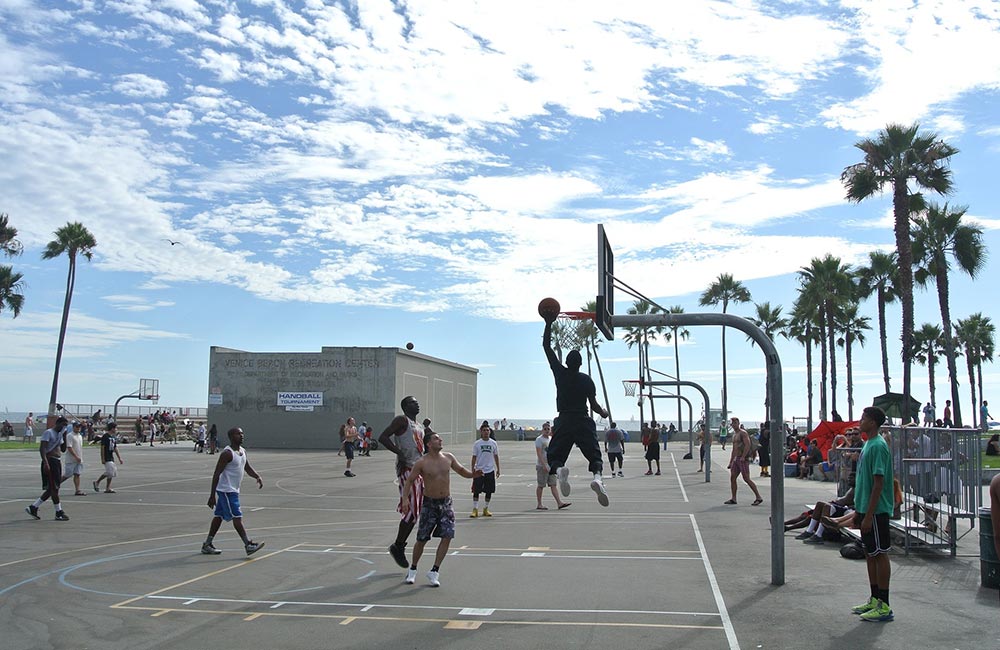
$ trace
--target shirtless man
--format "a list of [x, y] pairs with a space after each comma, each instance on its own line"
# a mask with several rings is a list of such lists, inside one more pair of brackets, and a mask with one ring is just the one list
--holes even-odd
[[756, 499], [751, 505], [756, 506], [760, 505], [763, 501], [756, 485], [749, 476], [749, 467], [751, 448], [748, 432], [742, 427], [739, 419], [733, 416], [731, 423], [733, 434], [731, 458], [727, 469], [730, 469], [731, 499], [723, 502], [728, 505], [737, 505], [736, 497], [737, 489], [737, 479], [740, 475], [754, 492]]
[[430, 587], [440, 587], [439, 571], [455, 533], [455, 517], [450, 491], [450, 470], [454, 471], [465, 478], [477, 478], [483, 476], [482, 470], [471, 471], [462, 466], [452, 454], [442, 451], [443, 445], [441, 437], [429, 429], [424, 435], [423, 444], [428, 453], [416, 462], [409, 473], [404, 485], [401, 506], [405, 515], [410, 506], [409, 498], [418, 479], [423, 479], [423, 500], [419, 519], [420, 523], [411, 563], [404, 582], [411, 585], [415, 582], [418, 563], [426, 543], [432, 535], [440, 538], [433, 568], [426, 574]]
[[344, 474], [347, 477], [355, 477], [356, 475], [351, 471], [351, 467], [354, 456], [355, 449], [358, 439], [358, 432], [355, 423], [355, 419], [349, 416], [344, 428], [343, 449], [346, 456], [346, 466]]
[[395, 542], [389, 546], [388, 551], [399, 566], [403, 568], [409, 567], [405, 554], [407, 540], [415, 525], [421, 509], [423, 494], [423, 478], [417, 477], [413, 483], [413, 488], [407, 498], [409, 502], [404, 510], [403, 488], [416, 462], [422, 457], [424, 450], [423, 442], [425, 425], [415, 421], [420, 409], [419, 404], [414, 396], [405, 396], [401, 402], [403, 415], [396, 416], [379, 437], [379, 443], [397, 456], [396, 471], [400, 500], [397, 509], [401, 517]]

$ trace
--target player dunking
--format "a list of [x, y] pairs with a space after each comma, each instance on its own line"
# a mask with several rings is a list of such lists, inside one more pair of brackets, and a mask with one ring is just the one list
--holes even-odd
[[415, 525], [421, 511], [424, 483], [422, 478], [418, 477], [414, 480], [412, 489], [408, 497], [408, 506], [404, 508], [404, 486], [414, 465], [422, 457], [424, 449], [424, 425], [415, 420], [420, 411], [418, 401], [412, 396], [407, 396], [401, 401], [402, 415], [396, 416], [379, 437], [380, 444], [397, 455], [396, 468], [400, 497], [400, 501], [397, 509], [401, 516], [396, 539], [388, 548], [389, 553], [400, 567], [406, 568], [410, 566], [406, 559], [405, 550], [407, 540]]
[[594, 421], [588, 414], [587, 407], [588, 402], [594, 411], [606, 418], [610, 415], [596, 400], [596, 388], [592, 379], [580, 370], [582, 359], [579, 350], [571, 350], [566, 356], [565, 367], [551, 348], [551, 336], [552, 324], [558, 315], [558, 309], [555, 313], [548, 311], [542, 314], [545, 324], [543, 336], [543, 347], [555, 380], [558, 416], [553, 421], [553, 435], [547, 453], [550, 474], [556, 474], [563, 497], [570, 495], [569, 471], [565, 464], [574, 443], [589, 461], [589, 471], [593, 473], [591, 486], [602, 506], [609, 506], [609, 501], [602, 477], [603, 463]]

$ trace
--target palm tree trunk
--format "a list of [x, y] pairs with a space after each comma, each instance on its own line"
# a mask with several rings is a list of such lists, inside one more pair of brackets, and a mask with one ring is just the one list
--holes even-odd
[[[652, 380], [651, 370], [649, 361], [648, 340], [646, 332], [644, 329], [644, 336], [645, 358], [646, 362], [645, 366], [646, 370], [646, 376], [647, 382], [651, 382]], [[651, 415], [650, 419], [654, 422], [656, 421], [655, 410], [655, 400], [653, 396], [654, 390], [653, 386], [650, 384], [649, 389], [650, 405]]]
[[827, 409], [827, 375], [828, 371], [827, 366], [827, 351], [826, 349], [827, 341], [825, 319], [821, 319], [820, 331], [819, 334], [821, 358], [820, 398], [820, 414], [821, 420], [830, 420], [830, 415]]
[[[60, 330], [58, 339], [53, 379], [48, 408], [48, 414], [50, 418], [56, 414], [56, 409], [59, 377], [61, 362], [73, 291], [75, 283], [75, 255], [70, 251], [69, 256], [69, 265]], [[52, 423], [47, 423], [48, 427], [52, 427]]]
[[847, 382], [848, 416], [848, 421], [854, 421], [853, 412], [854, 401], [853, 396], [853, 381], [851, 339], [851, 335], [845, 332], [845, 347]]
[[[980, 357], [977, 361], [978, 391], [978, 396], [981, 401], [983, 397], [982, 386], [982, 361]], [[973, 413], [977, 415], [978, 411], [974, 400]], [[978, 422], [979, 426], [981, 427], [989, 423]]]
[[930, 400], [932, 404], [936, 404], [935, 376], [934, 367], [936, 362], [933, 355], [928, 355], [928, 374], [929, 386]]
[[[813, 430], [813, 384], [812, 341], [811, 328], [807, 327], [806, 334], [807, 341], [806, 346], [807, 386], [807, 406], [808, 410], [807, 417], [807, 426], [810, 432]], [[783, 430], [783, 423], [778, 423], [782, 430]]]
[[829, 340], [828, 344], [830, 357], [830, 377], [831, 399], [831, 413], [836, 410], [837, 375], [836, 371], [835, 348], [836, 350], [835, 340], [836, 332], [834, 324], [834, 311], [832, 303], [825, 306], [827, 318], [827, 327]]
[[[976, 405], [977, 401], [977, 388], [975, 378], [975, 364], [972, 357], [972, 351], [970, 348], [967, 352], [967, 366], [970, 383], [970, 390], [973, 409], [973, 426], [976, 427], [977, 413]], [[981, 380], [980, 378], [979, 388], [981, 392]]]
[[[913, 346], [914, 318], [913, 277], [913, 266], [910, 224], [909, 197], [906, 178], [895, 180], [893, 201], [894, 211], [894, 231], [898, 262], [898, 285], [902, 309], [901, 349], [903, 371], [903, 382], [902, 391], [905, 402], [911, 394], [911, 373]], [[902, 424], [910, 423], [910, 413], [903, 413]]]
[[878, 314], [882, 367], [885, 392], [887, 393], [891, 392], [888, 360], [887, 343], [885, 296], [884, 288], [880, 285], [878, 289]]
[[954, 427], [962, 427], [961, 411], [959, 404], [959, 386], [957, 375], [956, 354], [950, 318], [949, 289], [946, 265], [938, 265], [937, 280], [938, 297], [942, 318], [942, 326], [944, 337], [944, 345], [951, 391], [950, 392], [954, 407], [953, 411]]

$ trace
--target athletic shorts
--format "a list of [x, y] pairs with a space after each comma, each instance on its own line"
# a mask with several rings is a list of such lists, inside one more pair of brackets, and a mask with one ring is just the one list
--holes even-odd
[[63, 478], [67, 478], [74, 475], [82, 475], [84, 467], [82, 462], [78, 462], [69, 458], [66, 462], [63, 469]]
[[[890, 515], [885, 513], [876, 513], [873, 518], [873, 525], [871, 530], [867, 532], [862, 531], [861, 536], [862, 542], [866, 553], [869, 557], [873, 557], [883, 553], [888, 553], [891, 547], [890, 532]], [[855, 525], [860, 529], [862, 521], [865, 515], [859, 512], [855, 512]]]
[[402, 508], [402, 500], [405, 483], [407, 478], [412, 470], [412, 468], [404, 468], [398, 475], [398, 482], [399, 486], [400, 500], [397, 506], [397, 510], [401, 515], [401, 520], [410, 523], [415, 523], [420, 515], [423, 499], [423, 491], [424, 485], [422, 477], [417, 477], [414, 482], [412, 488], [409, 503], [409, 511], [404, 514]]
[[473, 494], [485, 493], [487, 495], [492, 495], [496, 490], [496, 477], [495, 472], [490, 472], [484, 474], [484, 475], [473, 479], [472, 490]]
[[58, 477], [55, 485], [51, 487], [58, 491], [59, 483], [63, 475], [62, 472], [62, 464], [60, 458], [47, 457], [46, 460], [48, 462], [49, 472], [47, 475], [40, 465], [40, 468], [43, 490], [50, 490], [49, 480], [49, 476]]
[[549, 486], [555, 486], [557, 483], [557, 478], [555, 474], [550, 474], [541, 466], [536, 466], [536, 473], [537, 487], [542, 488]]
[[645, 459], [651, 461], [660, 459], [660, 449], [658, 444], [650, 443], [646, 448]]
[[417, 538], [417, 542], [427, 542], [432, 536], [436, 537], [451, 539], [455, 537], [455, 517], [451, 496], [442, 498], [424, 498], [420, 514]]
[[608, 452], [609, 465], [615, 462], [619, 463], [618, 464], [621, 468], [623, 461], [623, 453], [617, 452]]
[[749, 479], [749, 461], [745, 458], [735, 458], [732, 462], [730, 469], [732, 476], [742, 475], [745, 479]]
[[846, 514], [848, 510], [847, 506], [841, 504], [829, 503], [828, 505], [830, 512], [829, 516], [832, 518], [837, 518], [841, 517]]
[[117, 466], [114, 461], [108, 461], [104, 463], [104, 473], [109, 479], [117, 477]]
[[239, 493], [216, 491], [216, 503], [214, 515], [220, 517], [226, 521], [230, 521], [236, 518], [242, 518], [242, 513], [240, 508]]
[[354, 442], [344, 442], [344, 451], [346, 458], [350, 460], [354, 458]]

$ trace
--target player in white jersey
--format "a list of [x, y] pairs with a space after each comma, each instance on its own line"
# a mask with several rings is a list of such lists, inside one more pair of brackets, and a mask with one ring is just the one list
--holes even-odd
[[209, 533], [200, 551], [207, 555], [218, 555], [222, 551], [214, 547], [213, 542], [223, 520], [232, 521], [233, 525], [243, 542], [247, 556], [251, 555], [264, 546], [264, 542], [257, 543], [249, 538], [243, 525], [239, 499], [240, 484], [245, 473], [256, 479], [259, 490], [263, 487], [262, 477], [249, 464], [246, 451], [242, 446], [244, 434], [241, 428], [235, 427], [226, 432], [231, 443], [221, 453], [213, 475], [210, 498], [207, 505], [215, 510]]
[[496, 441], [490, 438], [491, 430], [488, 421], [483, 421], [480, 430], [480, 439], [473, 444], [472, 471], [478, 470], [482, 471], [483, 475], [474, 479], [472, 484], [473, 500], [474, 507], [470, 516], [474, 518], [479, 517], [479, 496], [482, 492], [485, 496], [485, 506], [481, 514], [485, 517], [493, 517], [489, 508], [492, 494], [496, 491], [496, 479], [500, 477], [500, 466], [498, 445]]
[[401, 402], [402, 415], [397, 415], [379, 437], [379, 443], [388, 450], [396, 454], [396, 472], [400, 498], [397, 510], [401, 516], [396, 539], [388, 548], [389, 553], [400, 567], [407, 569], [410, 565], [405, 556], [405, 548], [408, 538], [416, 524], [422, 507], [424, 483], [422, 477], [416, 477], [408, 497], [408, 507], [404, 509], [404, 485], [413, 467], [424, 454], [424, 424], [417, 422], [416, 418], [420, 411], [419, 404], [414, 396], [405, 396]]

